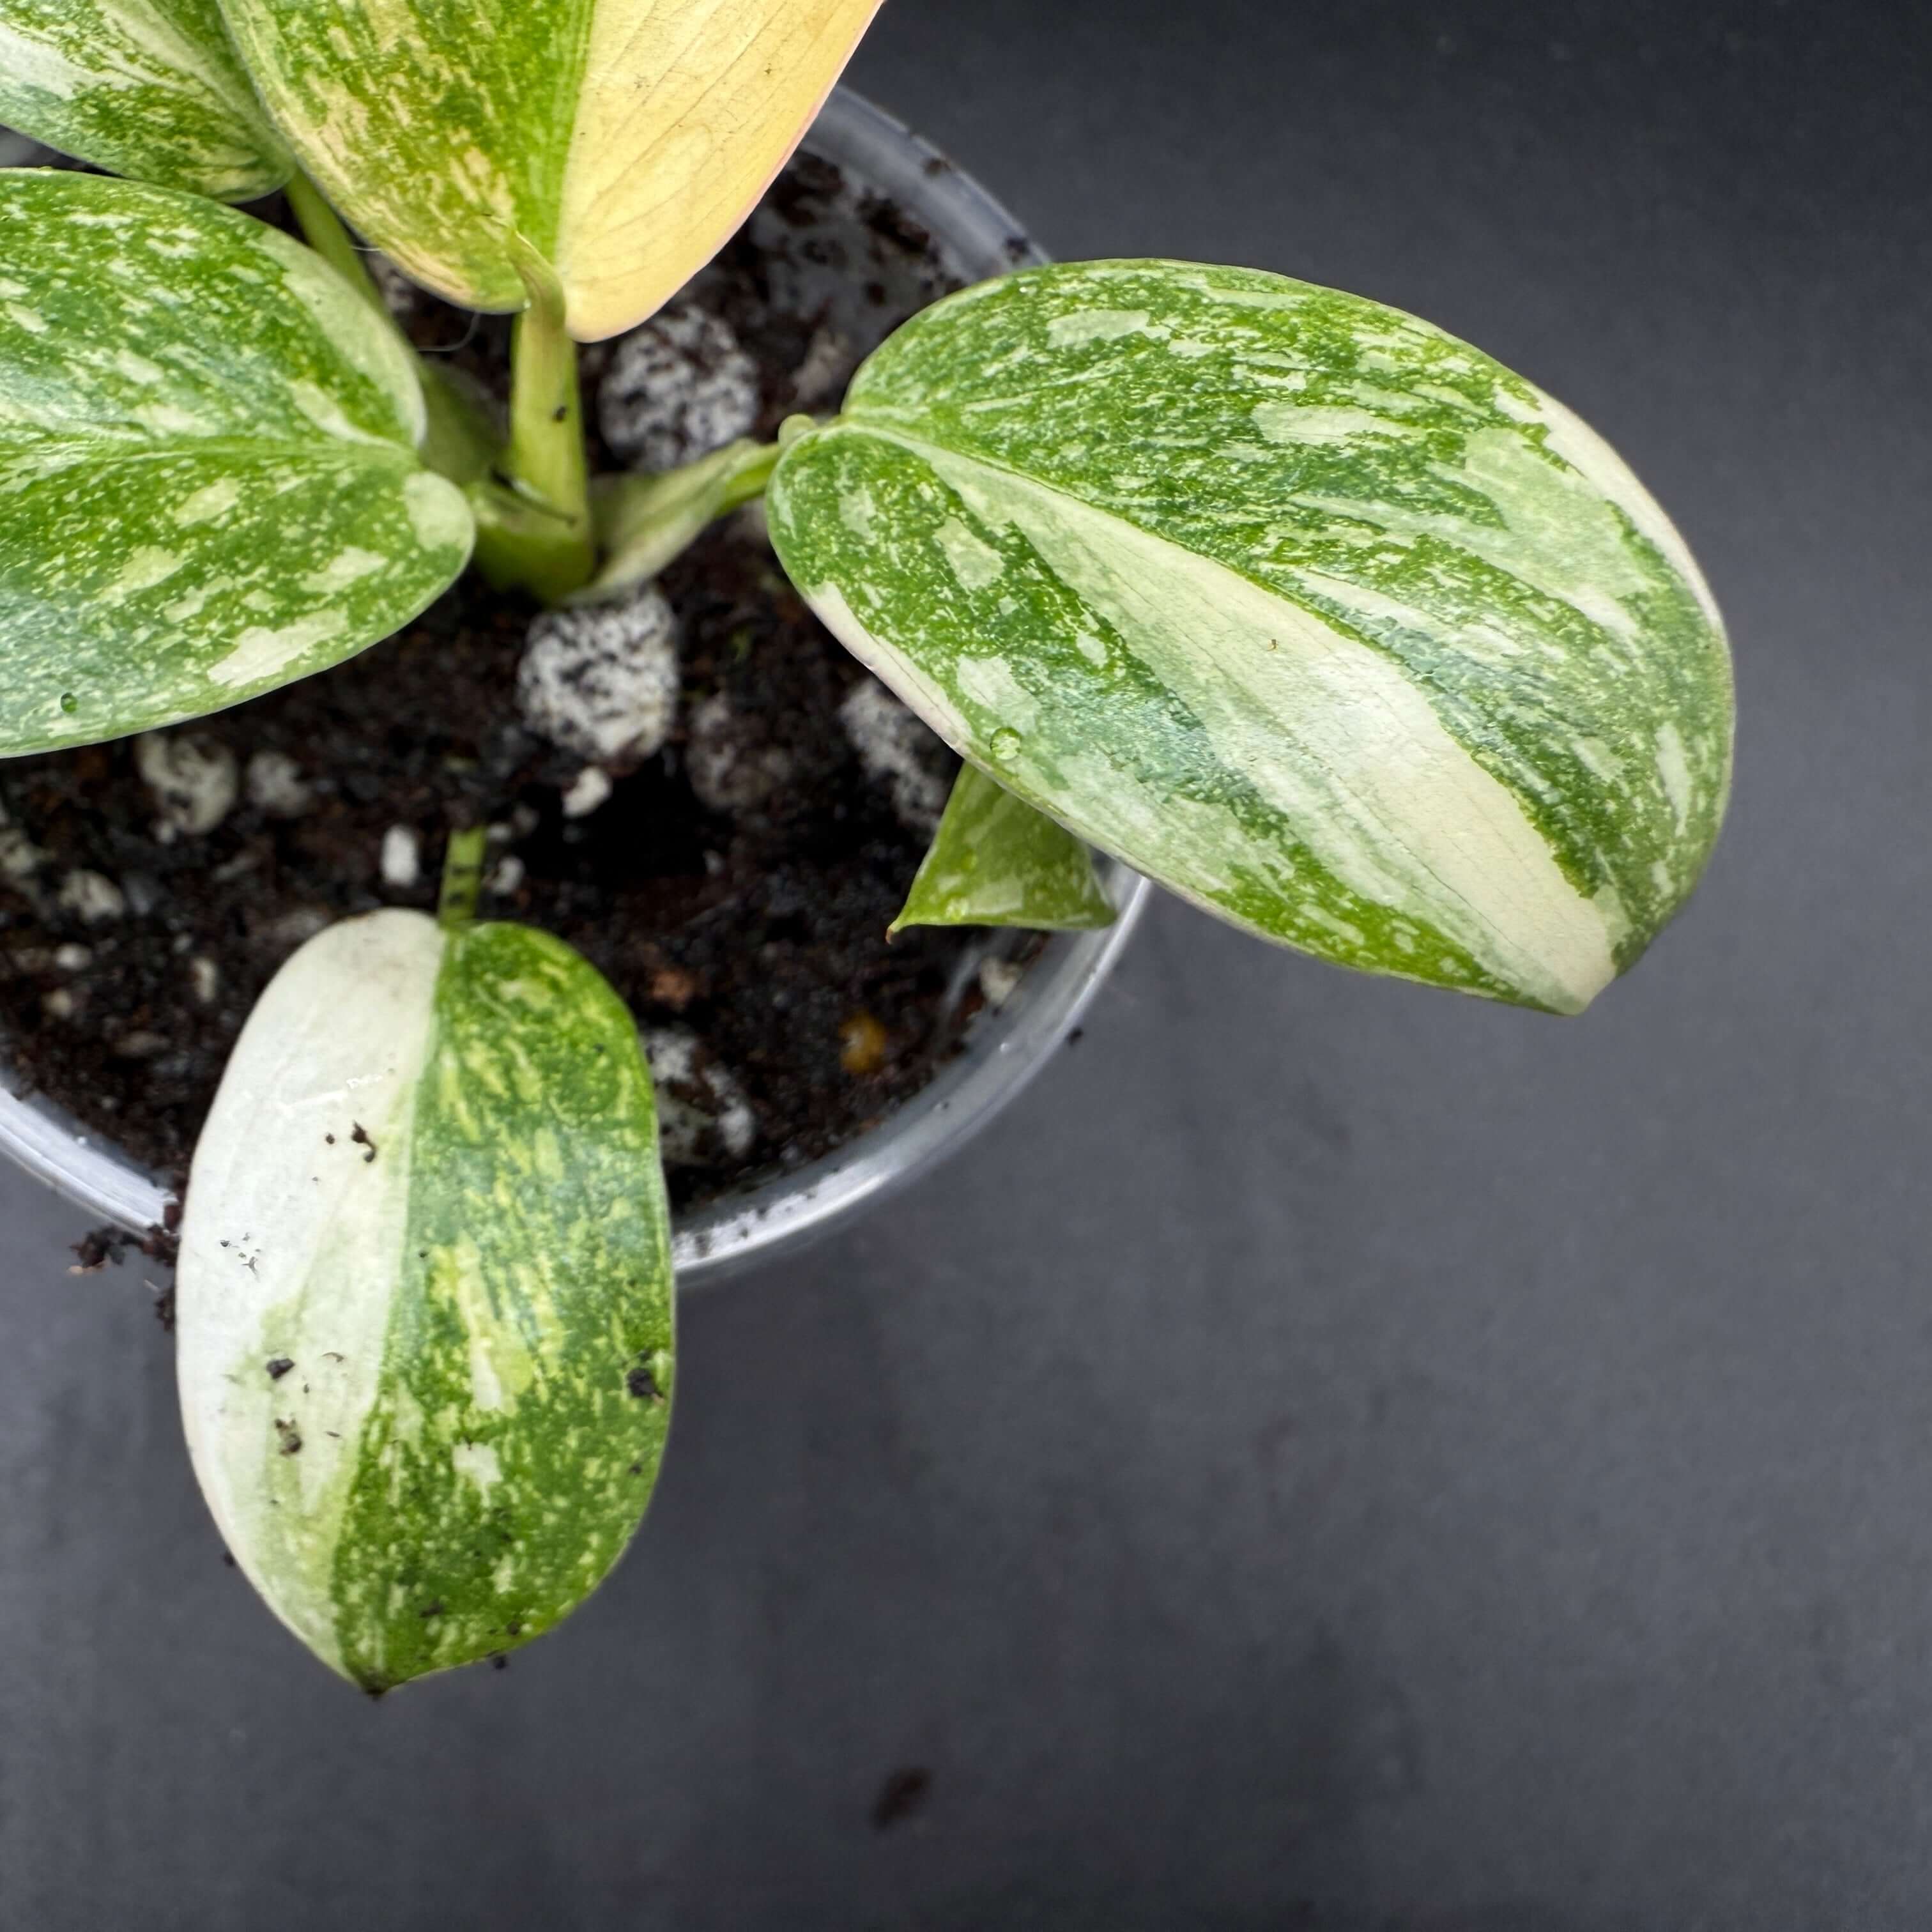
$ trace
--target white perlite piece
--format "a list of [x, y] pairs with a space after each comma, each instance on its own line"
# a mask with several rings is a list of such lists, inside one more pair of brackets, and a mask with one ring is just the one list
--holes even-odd
[[585, 766], [563, 795], [562, 803], [565, 817], [574, 819], [588, 817], [601, 808], [610, 797], [614, 787], [609, 775], [597, 766]]
[[518, 674], [519, 709], [527, 728], [562, 749], [600, 764], [625, 769], [649, 758], [662, 746], [675, 719], [679, 693], [678, 626], [670, 606], [658, 591], [647, 584], [625, 602], [548, 612], [532, 623]]
[[727, 814], [755, 809], [792, 776], [793, 760], [783, 748], [762, 742], [756, 728], [736, 712], [725, 694], [718, 692], [697, 705], [691, 716], [685, 756], [687, 773], [694, 794], [708, 809]]
[[188, 962], [191, 984], [196, 1000], [202, 1005], [213, 1005], [218, 994], [220, 982], [219, 968], [214, 958], [204, 956], [195, 956]]
[[79, 917], [84, 923], [97, 924], [123, 916], [128, 908], [122, 890], [113, 880], [99, 873], [88, 869], [77, 869], [66, 874], [58, 890], [58, 902], [61, 908]]
[[399, 824], [391, 826], [385, 833], [380, 853], [380, 874], [384, 884], [394, 890], [406, 890], [416, 885], [421, 875], [421, 850], [419, 837], [412, 827]]
[[668, 1167], [716, 1165], [720, 1151], [732, 1160], [742, 1160], [754, 1145], [758, 1130], [757, 1116], [736, 1079], [713, 1058], [695, 1034], [682, 1028], [654, 1028], [640, 1030], [656, 1088], [662, 1159]]
[[200, 736], [170, 733], [150, 733], [141, 736], [136, 745], [136, 768], [159, 807], [155, 834], [162, 844], [171, 843], [181, 836], [203, 836], [220, 824], [236, 804], [239, 790], [237, 764], [233, 754], [219, 742]]
[[504, 856], [497, 863], [488, 878], [488, 890], [494, 896], [506, 897], [514, 896], [520, 888], [526, 878], [526, 866], [522, 859], [512, 853]]
[[266, 751], [254, 754], [249, 760], [245, 773], [245, 792], [251, 805], [270, 817], [292, 819], [308, 812], [314, 802], [314, 794], [296, 760], [285, 753]]
[[936, 832], [947, 800], [949, 785], [927, 764], [936, 741], [926, 724], [877, 680], [868, 677], [850, 692], [838, 711], [841, 722], [868, 778], [888, 788], [895, 814], [907, 829], [928, 836]]
[[1023, 976], [1023, 968], [1010, 961], [989, 956], [980, 964], [978, 975], [979, 986], [988, 1007], [996, 1011], [1003, 1007], [1016, 991]]
[[675, 303], [620, 340], [614, 350], [600, 391], [598, 421], [607, 443], [626, 462], [650, 472], [677, 468], [752, 433], [761, 404], [758, 368], [727, 325], [689, 302]]

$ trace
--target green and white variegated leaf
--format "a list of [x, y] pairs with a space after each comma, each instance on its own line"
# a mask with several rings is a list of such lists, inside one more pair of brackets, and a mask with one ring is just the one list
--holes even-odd
[[198, 196], [98, 176], [26, 169], [0, 172], [0, 658], [6, 672], [0, 755], [115, 737], [218, 710], [340, 662], [403, 626], [453, 581], [468, 557], [474, 526], [464, 496], [418, 460], [424, 405], [409, 353], [394, 333], [313, 252], [252, 218]]
[[288, 180], [293, 163], [264, 115], [226, 36], [217, 0], [0, 0], [0, 120], [54, 148], [123, 176], [232, 202], [264, 195]]
[[1260, 272], [1154, 261], [1043, 268], [964, 292], [916, 317], [862, 369], [841, 418], [790, 447], [767, 500], [773, 539], [792, 578], [852, 650], [962, 753], [1084, 838], [1243, 927], [1346, 964], [1571, 1012], [1634, 961], [1693, 887], [1717, 833], [1729, 789], [1732, 710], [1729, 657], [1717, 610], [1682, 538], [1615, 453], [1562, 406], [1464, 342], [1378, 304]]
[[937, 834], [892, 931], [916, 926], [1011, 926], [1046, 931], [1096, 929], [1112, 924], [1117, 912], [1096, 875], [1090, 850], [1054, 820], [1016, 796], [970, 764], [959, 772]]
[[668, 1424], [673, 1323], [668, 1226], [650, 1082], [628, 1011], [590, 964], [555, 938], [520, 926], [487, 924], [451, 935], [423, 914], [392, 909], [332, 927], [301, 950], [271, 984], [242, 1035], [196, 1152], [184, 1221], [177, 1292], [178, 1385], [200, 1483], [233, 1555], [280, 1617], [329, 1666], [370, 1690], [508, 1649], [553, 1625], [599, 1582], [630, 1538], [652, 1486]]
[[521, 309], [526, 298], [512, 236], [553, 266], [564, 288], [572, 334], [596, 340], [635, 324], [659, 307], [730, 237], [806, 130], [879, 4], [879, 0], [220, 0], [231, 33], [282, 130], [334, 204], [413, 275], [450, 301], [482, 310]]

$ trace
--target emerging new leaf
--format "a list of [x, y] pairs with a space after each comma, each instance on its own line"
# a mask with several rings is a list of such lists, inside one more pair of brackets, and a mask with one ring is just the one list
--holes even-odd
[[514, 232], [554, 267], [566, 291], [569, 329], [580, 340], [597, 340], [637, 323], [657, 308], [729, 238], [805, 132], [874, 12], [880, 0], [332, 0], [320, 20], [313, 0], [221, 0], [231, 32], [276, 118], [308, 170], [347, 216], [418, 280], [455, 303], [487, 310], [518, 310], [526, 298], [508, 239]]
[[1717, 833], [1728, 791], [1732, 733], [1730, 664], [1717, 610], [1681, 536], [1613, 452], [1564, 407], [1469, 345], [1381, 304], [1260, 272], [1154, 261], [1042, 268], [966, 292], [918, 316], [860, 370], [842, 418], [790, 446], [767, 498], [772, 535], [789, 572], [836, 634], [958, 749], [1082, 837], [1238, 925], [1343, 964], [1572, 1012], [1636, 958], [1692, 889]]
[[343, 660], [404, 624], [454, 580], [470, 550], [472, 520], [460, 493], [418, 462], [424, 406], [410, 358], [401, 341], [315, 254], [255, 220], [196, 196], [96, 176], [28, 169], [0, 172], [0, 755], [126, 735], [222, 709]]
[[269, 125], [226, 38], [217, 0], [0, 0], [0, 121], [59, 151], [123, 176], [234, 202], [266, 194], [288, 180], [293, 164]]
[[1094, 929], [1112, 925], [1117, 913], [1097, 878], [1090, 850], [1051, 818], [1019, 799], [970, 764], [959, 773], [934, 839], [892, 931], [916, 926], [1012, 926], [1044, 931]]
[[449, 934], [422, 914], [390, 910], [342, 923], [310, 941], [272, 981], [241, 1036], [196, 1151], [184, 1222], [177, 1292], [178, 1381], [188, 1439], [200, 1484], [233, 1555], [280, 1618], [330, 1666], [371, 1690], [508, 1649], [556, 1623], [597, 1585], [626, 1546], [652, 1489], [668, 1424], [673, 1326], [668, 1226], [650, 1084], [631, 1015], [592, 968], [558, 939], [524, 927], [490, 924]]

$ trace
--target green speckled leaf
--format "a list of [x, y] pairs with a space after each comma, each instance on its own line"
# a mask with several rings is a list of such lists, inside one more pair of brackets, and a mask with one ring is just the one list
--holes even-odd
[[892, 931], [916, 926], [1010, 926], [1041, 930], [1092, 930], [1112, 924], [1117, 913], [1098, 879], [1089, 848], [1044, 814], [1018, 798], [970, 764], [961, 769], [937, 834]]
[[239, 1040], [196, 1152], [184, 1217], [177, 1292], [178, 1377], [196, 1472], [231, 1551], [280, 1617], [332, 1669], [374, 1690], [508, 1649], [554, 1624], [602, 1580], [634, 1532], [653, 1485], [668, 1426], [674, 1334], [668, 1225], [650, 1083], [630, 1013], [591, 966], [556, 938], [519, 926], [483, 925], [452, 937], [422, 914], [388, 910], [332, 927], [296, 953], [267, 990]]
[[637, 323], [663, 303], [730, 237], [809, 125], [880, 0], [220, 0], [230, 31], [272, 110], [308, 170], [353, 223], [428, 286], [464, 307], [520, 310], [526, 296], [508, 240], [515, 233], [555, 268], [567, 296], [569, 327], [581, 339], [598, 339]]
[[461, 493], [418, 461], [424, 404], [408, 352], [392, 331], [314, 253], [250, 218], [197, 196], [97, 176], [29, 170], [0, 171], [0, 663], [4, 668], [0, 755], [124, 736], [224, 708], [338, 662], [400, 628], [449, 585], [467, 560], [474, 526]]
[[1634, 961], [1692, 889], [1718, 832], [1728, 791], [1732, 728], [1730, 660], [1717, 610], [1681, 536], [1613, 452], [1564, 407], [1469, 345], [1384, 306], [1258, 272], [1158, 262], [1082, 264], [1030, 271], [958, 296], [915, 318], [862, 369], [840, 420], [796, 442], [781, 460], [767, 501], [773, 538], [792, 577], [846, 644], [963, 754], [1090, 842], [1241, 926], [1342, 964], [1570, 1012]]
[[288, 179], [293, 164], [262, 112], [223, 27], [218, 0], [0, 0], [0, 121], [61, 152], [134, 178], [236, 202], [266, 194]]

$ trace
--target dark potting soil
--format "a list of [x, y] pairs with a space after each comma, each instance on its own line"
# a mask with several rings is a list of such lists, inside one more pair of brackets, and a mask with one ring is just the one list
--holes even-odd
[[[226, 752], [242, 780], [238, 802], [208, 831], [167, 830], [129, 742], [14, 760], [0, 767], [0, 1024], [14, 1075], [146, 1164], [182, 1178], [230, 1049], [262, 988], [295, 947], [333, 920], [388, 904], [433, 908], [447, 831], [477, 823], [493, 827], [483, 916], [524, 920], [560, 934], [600, 968], [650, 1030], [682, 1036], [669, 1088], [700, 1120], [670, 1177], [674, 1199], [687, 1207], [832, 1150], [918, 1090], [950, 1054], [980, 1004], [968, 934], [917, 931], [886, 943], [926, 842], [862, 764], [838, 712], [867, 676], [803, 606], [748, 513], [712, 529], [662, 580], [682, 626], [680, 723], [668, 743], [586, 816], [566, 816], [562, 801], [584, 766], [519, 722], [515, 678], [533, 607], [467, 578], [403, 633], [340, 667], [170, 735]], [[920, 231], [893, 208], [848, 194], [834, 170], [806, 158], [788, 170], [754, 221], [689, 293], [758, 365], [758, 434], [768, 438], [794, 407], [834, 408], [857, 358], [904, 314], [949, 286]], [[735, 755], [787, 772], [768, 797], [726, 812], [707, 808], [692, 788], [686, 756], [693, 711], [722, 694], [740, 739]], [[506, 324], [466, 316], [414, 292], [398, 304], [412, 334], [500, 393], [506, 384]], [[854, 290], [861, 320], [797, 304], [824, 272]], [[586, 418], [594, 424], [609, 347], [586, 352]], [[934, 779], [950, 776], [951, 756], [927, 734], [917, 752]], [[598, 466], [617, 465], [593, 434]]]

